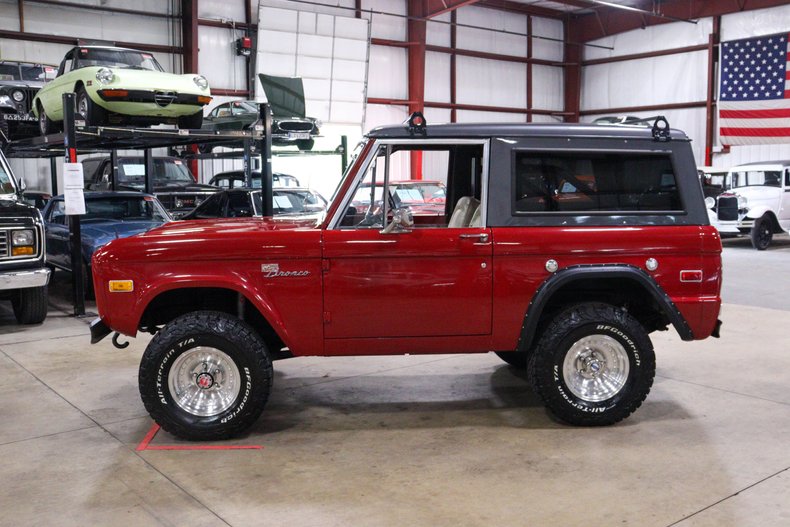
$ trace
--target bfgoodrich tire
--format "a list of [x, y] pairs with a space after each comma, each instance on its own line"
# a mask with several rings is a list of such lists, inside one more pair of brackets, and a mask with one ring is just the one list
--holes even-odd
[[556, 316], [542, 335], [529, 361], [528, 376], [533, 388], [551, 412], [561, 420], [573, 425], [588, 426], [610, 425], [620, 421], [636, 410], [648, 395], [655, 375], [655, 357], [651, 341], [639, 322], [622, 309], [607, 304], [587, 303], [574, 306]]
[[21, 289], [14, 294], [12, 300], [12, 306], [15, 317], [20, 324], [37, 324], [43, 322], [46, 318], [48, 307], [48, 291], [47, 286]]
[[191, 440], [216, 440], [234, 436], [251, 426], [259, 417], [267, 401], [272, 386], [272, 367], [270, 355], [264, 342], [248, 324], [226, 313], [210, 311], [199, 311], [178, 317], [167, 325], [152, 339], [141, 360], [139, 375], [139, 387], [143, 403], [152, 418], [165, 430], [176, 436]]

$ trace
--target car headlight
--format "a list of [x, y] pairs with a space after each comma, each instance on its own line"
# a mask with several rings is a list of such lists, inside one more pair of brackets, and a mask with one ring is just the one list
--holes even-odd
[[706, 197], [704, 201], [705, 201], [705, 204], [708, 209], [712, 209], [715, 207], [716, 203], [715, 199], [712, 197]]
[[24, 92], [23, 92], [19, 90], [15, 90], [12, 94], [12, 98], [17, 102], [20, 102], [24, 100], [25, 96]]
[[738, 196], [737, 200], [738, 206], [739, 209], [743, 209], [747, 207], [747, 201], [746, 197], [742, 196]]
[[197, 75], [193, 77], [193, 82], [202, 90], [203, 90], [207, 89], [209, 85], [207, 79], [201, 75]]
[[114, 79], [114, 74], [111, 69], [107, 68], [100, 68], [96, 73], [96, 79], [102, 84], [107, 84], [111, 83]]
[[34, 231], [29, 229], [23, 230], [17, 230], [13, 231], [12, 238], [12, 246], [30, 246], [34, 245]]
[[175, 203], [175, 208], [182, 208], [183, 206], [183, 201], [179, 198], [175, 198], [174, 205]]
[[323, 122], [320, 120], [319, 119], [315, 119], [314, 122], [314, 124], [316, 128], [320, 128], [323, 126]]

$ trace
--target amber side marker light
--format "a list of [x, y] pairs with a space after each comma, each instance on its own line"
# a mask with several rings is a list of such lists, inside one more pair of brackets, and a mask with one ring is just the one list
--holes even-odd
[[33, 255], [34, 253], [34, 248], [31, 246], [22, 246], [18, 247], [12, 247], [12, 256], [16, 256]]
[[132, 280], [109, 280], [109, 292], [132, 292], [134, 289]]
[[203, 104], [208, 104], [211, 102], [212, 98], [213, 97], [205, 96], [198, 96], [197, 99], [198, 103]]
[[128, 90], [106, 89], [101, 92], [106, 97], [127, 97], [129, 94]]

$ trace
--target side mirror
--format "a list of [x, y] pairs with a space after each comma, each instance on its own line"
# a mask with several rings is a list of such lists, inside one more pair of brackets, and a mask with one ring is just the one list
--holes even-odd
[[18, 186], [18, 190], [19, 194], [23, 194], [27, 187], [25, 180], [21, 177], [18, 177], [17, 180]]
[[414, 224], [413, 218], [411, 212], [408, 208], [399, 208], [393, 210], [393, 216], [391, 221], [384, 229], [379, 232], [382, 234], [392, 234], [409, 233]]

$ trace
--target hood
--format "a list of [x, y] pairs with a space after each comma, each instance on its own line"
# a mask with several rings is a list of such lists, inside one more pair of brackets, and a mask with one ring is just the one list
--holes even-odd
[[104, 238], [110, 238], [112, 239], [126, 237], [141, 233], [162, 225], [162, 223], [157, 221], [126, 221], [122, 222], [90, 222], [82, 224], [81, 232], [85, 235], [95, 239]]
[[267, 100], [271, 107], [273, 116], [281, 119], [289, 117], [306, 117], [305, 99], [302, 79], [298, 77], [281, 77], [263, 74], [259, 74], [259, 79], [263, 88]]
[[9, 87], [13, 88], [32, 89], [39, 89], [45, 85], [45, 82], [37, 81], [8, 80], [0, 80], [0, 89]]
[[38, 217], [39, 213], [38, 209], [24, 202], [17, 200], [15, 196], [7, 199], [5, 197], [0, 199], [0, 222], [7, 222], [7, 218], [15, 217], [36, 218]]
[[106, 258], [113, 261], [120, 260], [145, 264], [154, 261], [192, 261], [239, 260], [252, 261], [257, 265], [262, 261], [273, 258], [321, 258], [321, 231], [314, 220], [278, 220], [255, 218], [174, 221], [137, 236], [113, 241], [104, 248], [98, 258]]
[[172, 90], [181, 93], [185, 93], [210, 96], [210, 89], [201, 90], [192, 80], [197, 74], [176, 74], [146, 70], [97, 66], [93, 66], [79, 69], [81, 79], [95, 79], [96, 72], [100, 69], [106, 68], [112, 70], [114, 77], [109, 84], [101, 84], [94, 82], [95, 89], [116, 88], [150, 90], [154, 89], [167, 91]]

